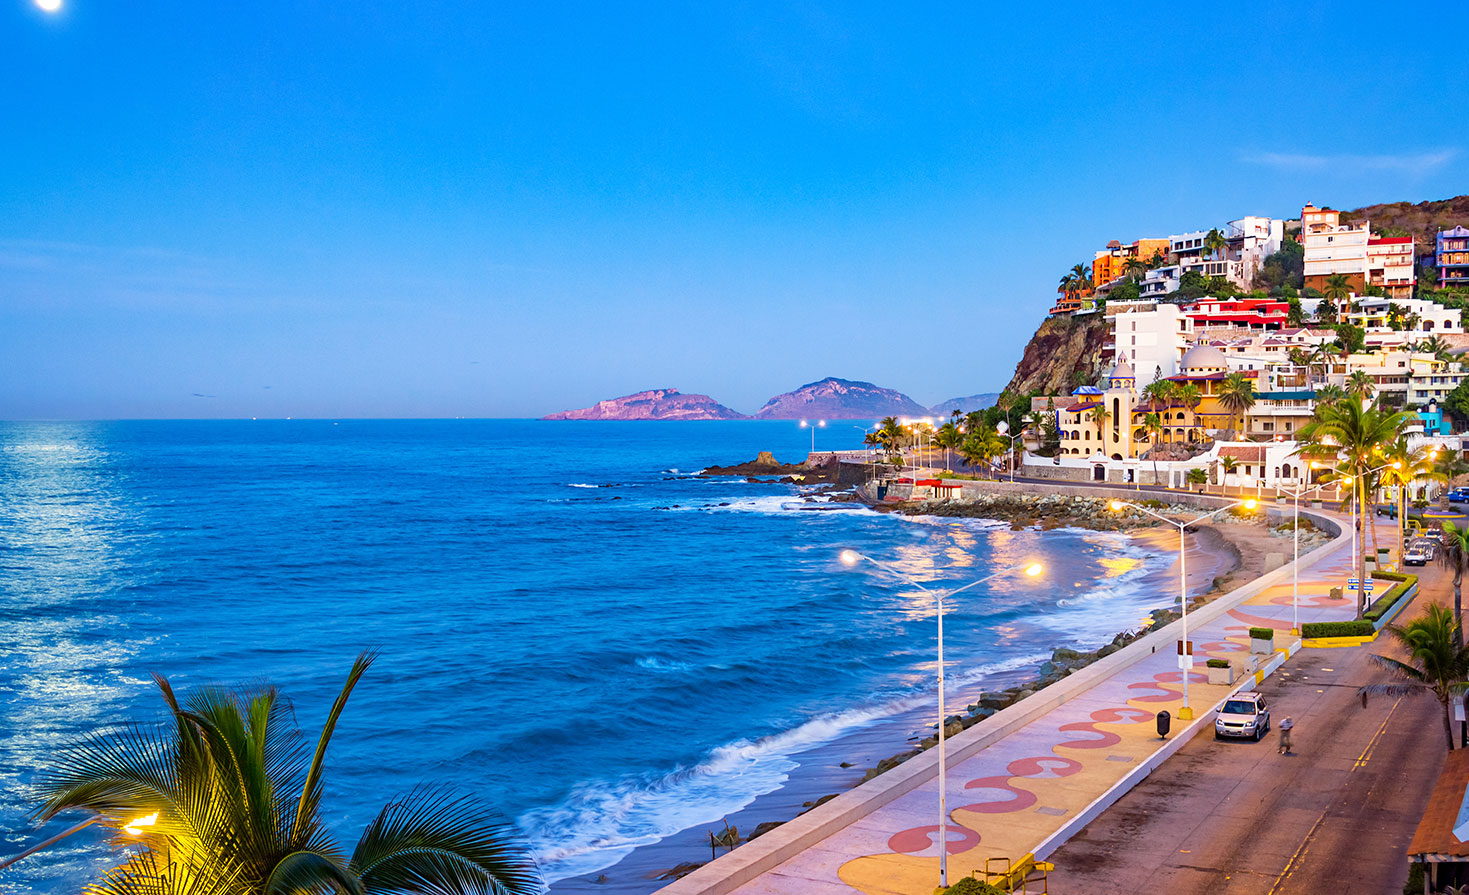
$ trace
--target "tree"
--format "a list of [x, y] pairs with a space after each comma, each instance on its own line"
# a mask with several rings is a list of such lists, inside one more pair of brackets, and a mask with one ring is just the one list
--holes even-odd
[[1227, 246], [1227, 241], [1223, 234], [1216, 228], [1212, 228], [1204, 238], [1203, 243], [1203, 248], [1211, 253], [1216, 261], [1223, 257], [1223, 251]]
[[1270, 293], [1284, 295], [1292, 294], [1304, 286], [1304, 249], [1302, 244], [1293, 239], [1287, 238], [1282, 242], [1280, 249], [1266, 258], [1255, 275], [1255, 285], [1259, 288], [1264, 288]]
[[1172, 399], [1182, 405], [1189, 408], [1192, 427], [1198, 427], [1197, 410], [1202, 401], [1202, 393], [1197, 385], [1191, 382], [1185, 382], [1177, 385], [1173, 392]]
[[1339, 318], [1339, 310], [1337, 304], [1330, 299], [1324, 298], [1317, 304], [1315, 315], [1317, 321], [1323, 323], [1334, 324], [1338, 322]]
[[1220, 405], [1231, 417], [1238, 416], [1241, 422], [1240, 431], [1244, 430], [1244, 414], [1254, 405], [1256, 398], [1253, 382], [1238, 371], [1227, 374], [1220, 384], [1218, 398]]
[[1209, 279], [1197, 270], [1189, 270], [1181, 273], [1177, 293], [1180, 297], [1194, 299], [1207, 295], [1209, 291]]
[[1454, 608], [1453, 615], [1456, 625], [1460, 628], [1456, 632], [1456, 642], [1462, 645], [1462, 609], [1461, 586], [1464, 573], [1469, 567], [1469, 528], [1462, 528], [1447, 520], [1443, 522], [1444, 540], [1438, 558], [1441, 564], [1453, 573]]
[[[950, 467], [950, 452], [962, 443], [964, 435], [954, 418], [941, 425], [936, 433], [935, 442], [945, 450], [945, 467], [947, 471]], [[955, 411], [956, 416], [959, 411]]]
[[1135, 282], [1141, 281], [1145, 277], [1146, 273], [1149, 268], [1147, 262], [1136, 256], [1132, 256], [1125, 261], [1123, 267], [1124, 275]]
[[901, 446], [904, 430], [896, 417], [889, 416], [880, 420], [876, 434], [878, 438], [878, 442], [888, 453], [901, 455]]
[[291, 705], [273, 686], [244, 690], [204, 687], [180, 703], [165, 678], [154, 676], [171, 716], [164, 725], [118, 727], [86, 738], [59, 752], [39, 783], [43, 820], [69, 809], [87, 809], [115, 825], [156, 812], [156, 823], [143, 833], [125, 860], [87, 890], [97, 895], [269, 895], [464, 892], [525, 895], [542, 891], [538, 873], [507, 825], [468, 799], [423, 786], [388, 804], [369, 825], [346, 861], [326, 826], [322, 808], [324, 760], [333, 732], [352, 690], [374, 660], [368, 652], [356, 660], [327, 717], [313, 753], [308, 754]]
[[1116, 302], [1128, 302], [1137, 301], [1142, 295], [1136, 282], [1129, 280], [1121, 280], [1113, 283], [1107, 301]]
[[1200, 468], [1195, 468], [1187, 471], [1185, 478], [1188, 483], [1194, 485], [1203, 485], [1207, 483], [1208, 475], [1204, 469]]
[[1171, 380], [1165, 379], [1156, 379], [1143, 389], [1142, 396], [1144, 400], [1156, 406], [1167, 407], [1176, 395], [1177, 384]]
[[[1353, 498], [1359, 506], [1365, 506], [1365, 494], [1361, 493], [1368, 483], [1364, 480], [1370, 469], [1380, 464], [1375, 460], [1390, 445], [1396, 442], [1410, 418], [1409, 413], [1385, 411], [1375, 405], [1365, 408], [1360, 401], [1346, 400], [1317, 406], [1316, 416], [1299, 431], [1298, 438], [1304, 443], [1299, 452], [1304, 459], [1335, 461], [1341, 473], [1352, 476]], [[1365, 581], [1365, 558], [1359, 561], [1358, 578]], [[1365, 551], [1364, 531], [1359, 521], [1358, 540]], [[1363, 607], [1359, 599], [1357, 607], [1357, 618], [1361, 617]]]
[[1350, 282], [1347, 276], [1343, 274], [1332, 274], [1326, 278], [1322, 292], [1323, 296], [1327, 299], [1339, 302], [1348, 299], [1352, 293]]
[[1347, 378], [1345, 388], [1347, 394], [1359, 400], [1370, 400], [1376, 388], [1375, 380], [1364, 370], [1359, 369], [1352, 372]]
[[1111, 416], [1103, 404], [1099, 404], [1090, 411], [1090, 419], [1096, 424], [1097, 428], [1099, 441], [1104, 441], [1105, 437], [1104, 428]]
[[1161, 415], [1156, 412], [1148, 412], [1143, 416], [1142, 427], [1147, 432], [1152, 443], [1149, 453], [1152, 457], [1155, 475], [1153, 485], [1159, 484], [1159, 475], [1157, 466], [1159, 449], [1161, 445], [1161, 434], [1165, 428]]
[[1469, 425], [1469, 378], [1465, 378], [1445, 397], [1444, 408], [1461, 426]]
[[1228, 455], [1224, 455], [1220, 457], [1221, 471], [1221, 485], [1227, 488], [1229, 483], [1229, 476], [1235, 474], [1239, 464], [1236, 457]]
[[1375, 663], [1393, 673], [1397, 682], [1364, 686], [1358, 690], [1365, 699], [1369, 694], [1395, 697], [1431, 694], [1441, 703], [1444, 730], [1449, 749], [1454, 748], [1450, 705], [1454, 698], [1469, 688], [1469, 651], [1463, 646], [1458, 624], [1448, 610], [1437, 604], [1429, 604], [1425, 616], [1402, 626], [1388, 625], [1385, 630], [1408, 652], [1407, 662], [1380, 655], [1370, 657]]
[[1420, 341], [1414, 346], [1414, 350], [1421, 353], [1432, 354], [1436, 360], [1447, 361], [1450, 356], [1451, 346], [1441, 337], [1435, 334]]
[[1293, 297], [1288, 300], [1287, 323], [1294, 328], [1303, 325], [1304, 319], [1304, 312], [1300, 300], [1297, 298]]
[[1336, 338], [1334, 343], [1341, 349], [1343, 353], [1352, 354], [1362, 353], [1365, 349], [1365, 331], [1361, 328], [1349, 323], [1338, 323], [1335, 327]]
[[968, 464], [972, 466], [984, 465], [988, 469], [992, 459], [1005, 451], [1009, 445], [992, 429], [983, 428], [969, 432], [959, 446], [959, 452]]
[[1426, 446], [1410, 447], [1405, 437], [1400, 437], [1383, 451], [1383, 461], [1391, 465], [1381, 471], [1381, 480], [1384, 485], [1397, 487], [1397, 557], [1401, 568], [1404, 546], [1404, 533], [1406, 510], [1405, 489], [1420, 480], [1437, 478], [1436, 453]]

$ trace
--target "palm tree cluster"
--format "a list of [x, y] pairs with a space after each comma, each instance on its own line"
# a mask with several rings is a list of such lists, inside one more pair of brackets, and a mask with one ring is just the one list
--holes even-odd
[[1058, 290], [1068, 298], [1078, 298], [1092, 290], [1094, 285], [1090, 266], [1083, 263], [1077, 264], [1060, 279]]
[[542, 890], [538, 872], [507, 824], [474, 801], [439, 788], [420, 787], [387, 805], [365, 829], [350, 855], [341, 849], [325, 824], [322, 807], [324, 756], [350, 693], [374, 659], [369, 652], [357, 658], [311, 752], [295, 723], [292, 705], [271, 686], [250, 691], [205, 687], [180, 701], [164, 677], [154, 676], [168, 709], [168, 721], [156, 727], [135, 725], [96, 734], [60, 751], [40, 784], [43, 820], [70, 809], [90, 810], [114, 828], [153, 812], [157, 822], [145, 830], [126, 859], [87, 890], [92, 895], [368, 895], [395, 893], [477, 893], [481, 895], [531, 895]]

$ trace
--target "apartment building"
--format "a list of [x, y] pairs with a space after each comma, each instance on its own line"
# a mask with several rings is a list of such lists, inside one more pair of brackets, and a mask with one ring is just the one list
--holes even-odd
[[1286, 300], [1253, 298], [1231, 299], [1206, 299], [1198, 301], [1188, 316], [1195, 330], [1204, 330], [1219, 327], [1256, 331], [1277, 331], [1287, 328], [1289, 304]]
[[1409, 298], [1416, 282], [1414, 245], [1409, 237], [1372, 237], [1369, 221], [1341, 224], [1339, 211], [1307, 204], [1302, 211], [1301, 239], [1304, 250], [1305, 287], [1324, 291], [1328, 278], [1337, 275], [1346, 276], [1349, 290], [1360, 295], [1369, 285], [1382, 287], [1390, 297]]
[[1138, 301], [1122, 303], [1108, 303], [1105, 314], [1112, 327], [1112, 342], [1103, 349], [1110, 347], [1117, 364], [1126, 363], [1146, 385], [1157, 379], [1171, 377], [1179, 371], [1179, 360], [1192, 343], [1193, 323], [1179, 306], [1164, 302]]
[[1106, 248], [1095, 253], [1092, 269], [1092, 279], [1096, 288], [1101, 289], [1126, 275], [1129, 260], [1137, 259], [1148, 264], [1157, 253], [1167, 254], [1169, 247], [1169, 240], [1162, 238], [1143, 238], [1126, 245], [1116, 240], [1109, 242]]
[[1460, 311], [1442, 306], [1432, 301], [1410, 298], [1397, 299], [1375, 298], [1361, 298], [1354, 302], [1351, 310], [1345, 316], [1348, 322], [1370, 331], [1388, 331], [1392, 330], [1390, 314], [1393, 305], [1400, 310], [1399, 327], [1408, 332], [1407, 339], [1418, 333], [1463, 333]]
[[1438, 231], [1436, 241], [1435, 264], [1438, 271], [1440, 285], [1462, 287], [1469, 286], [1469, 230], [1462, 226], [1457, 226], [1451, 230]]
[[1420, 408], [1432, 401], [1442, 406], [1447, 395], [1455, 389], [1468, 374], [1463, 369], [1463, 364], [1457, 361], [1442, 361], [1427, 355], [1419, 355], [1415, 358], [1407, 396], [1408, 404]]

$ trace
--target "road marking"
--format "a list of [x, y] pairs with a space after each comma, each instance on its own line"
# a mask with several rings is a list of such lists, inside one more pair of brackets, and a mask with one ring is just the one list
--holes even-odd
[[[1320, 814], [1304, 838], [1301, 845], [1291, 857], [1266, 895], [1276, 895], [1284, 881], [1290, 876], [1297, 862], [1301, 859], [1312, 840], [1313, 835], [1323, 822], [1330, 808], [1330, 804]], [[1374, 734], [1354, 764], [1352, 771], [1365, 766], [1386, 730], [1392, 714], [1404, 697], [1399, 697], [1392, 705], [1379, 728]]]

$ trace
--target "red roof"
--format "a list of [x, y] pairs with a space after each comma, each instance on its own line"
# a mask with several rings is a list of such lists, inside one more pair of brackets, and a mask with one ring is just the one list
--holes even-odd
[[1369, 238], [1369, 245], [1396, 244], [1407, 244], [1413, 241], [1411, 237], [1379, 237], [1377, 238]]

